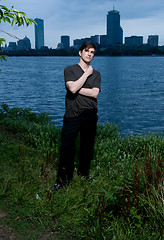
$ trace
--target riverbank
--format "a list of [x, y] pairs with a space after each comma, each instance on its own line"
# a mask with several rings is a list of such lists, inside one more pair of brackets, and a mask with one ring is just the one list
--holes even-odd
[[164, 192], [163, 177], [164, 139], [162, 135], [158, 135], [149, 134], [142, 136], [136, 136], [130, 135], [123, 138], [119, 136], [119, 130], [116, 125], [107, 123], [98, 127], [95, 145], [95, 154], [91, 166], [91, 172], [92, 182], [88, 182], [84, 179], [76, 176], [76, 168], [78, 164], [78, 153], [79, 143], [77, 138], [76, 149], [75, 174], [71, 186], [61, 189], [56, 192], [52, 192], [48, 189], [55, 183], [57, 165], [59, 157], [60, 139], [60, 129], [56, 129], [54, 125], [49, 123], [50, 120], [48, 114], [38, 114], [34, 113], [29, 109], [9, 108], [6, 104], [2, 104], [0, 111], [0, 166], [1, 174], [0, 199], [1, 211], [7, 212], [6, 216], [0, 219], [0, 225], [7, 226], [17, 234], [17, 240], [22, 239], [42, 239], [43, 235], [47, 239], [86, 239], [90, 240], [95, 239], [99, 240], [104, 239], [136, 239], [149, 240], [147, 239], [159, 240], [163, 238], [164, 220]]
[[[148, 45], [132, 46], [124, 45], [120, 45], [118, 46], [107, 48], [100, 48], [100, 46], [97, 46], [96, 56], [151, 56], [155, 55], [160, 56], [164, 56], [164, 47], [162, 46], [155, 46], [153, 47]], [[45, 48], [37, 50], [35, 49], [23, 49], [25, 50], [7, 49], [7, 48], [0, 51], [0, 55], [15, 56], [79, 56], [79, 49], [75, 47], [71, 47], [68, 49], [59, 48], [55, 49], [51, 49]]]

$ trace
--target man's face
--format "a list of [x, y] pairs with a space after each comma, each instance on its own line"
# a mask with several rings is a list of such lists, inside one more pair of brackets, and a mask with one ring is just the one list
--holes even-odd
[[82, 53], [80, 50], [79, 53], [79, 54], [82, 60], [86, 63], [90, 63], [91, 62], [93, 58], [95, 53], [95, 49], [94, 48], [90, 48], [88, 49], [89, 48], [83, 49]]

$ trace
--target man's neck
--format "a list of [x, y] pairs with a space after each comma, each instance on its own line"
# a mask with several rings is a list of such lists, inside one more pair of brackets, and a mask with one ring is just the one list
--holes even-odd
[[90, 64], [91, 63], [86, 63], [80, 59], [79, 63], [78, 64], [85, 72], [87, 70]]

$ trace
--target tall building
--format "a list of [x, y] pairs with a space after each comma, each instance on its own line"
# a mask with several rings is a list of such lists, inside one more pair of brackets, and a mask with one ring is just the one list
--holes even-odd
[[156, 46], [157, 47], [158, 46], [158, 42], [159, 36], [157, 35], [149, 35], [148, 37], [148, 41], [147, 42], [149, 46], [155, 47]]
[[125, 37], [125, 44], [129, 46], [130, 47], [134, 47], [139, 46], [143, 44], [143, 36], [132, 36], [130, 37]]
[[109, 11], [107, 15], [107, 45], [110, 46], [114, 46], [118, 44], [122, 44], [123, 42], [123, 31], [120, 25], [120, 16], [119, 11], [115, 10], [111, 10], [113, 11]]
[[44, 20], [37, 18], [33, 20], [35, 20], [37, 24], [36, 26], [35, 24], [35, 49], [39, 49], [44, 46]]
[[63, 44], [64, 48], [64, 49], [68, 49], [70, 46], [70, 36], [64, 35], [66, 36], [61, 36], [61, 43]]

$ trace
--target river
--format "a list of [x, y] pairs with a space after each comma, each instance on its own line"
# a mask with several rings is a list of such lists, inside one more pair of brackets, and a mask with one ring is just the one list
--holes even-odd
[[[101, 87], [101, 91], [98, 97], [98, 109], [99, 123], [114, 122], [119, 126], [121, 135], [125, 135], [131, 133], [135, 135], [145, 134], [149, 132], [164, 132], [164, 57], [141, 57], [95, 57], [92, 64], [94, 68], [101, 72], [102, 80]], [[57, 127], [61, 127], [65, 108], [65, 90], [63, 74], [63, 70], [65, 66], [74, 64], [79, 61], [79, 57], [53, 57], [9, 57], [7, 61], [0, 64], [1, 71], [0, 74], [0, 103], [5, 102], [11, 107], [31, 107], [34, 112], [47, 112], [53, 117], [53, 121]]]

